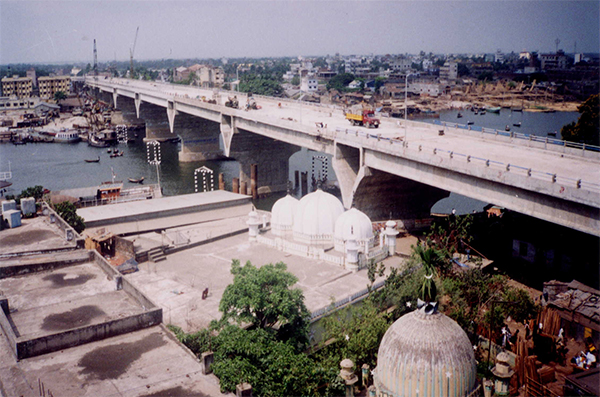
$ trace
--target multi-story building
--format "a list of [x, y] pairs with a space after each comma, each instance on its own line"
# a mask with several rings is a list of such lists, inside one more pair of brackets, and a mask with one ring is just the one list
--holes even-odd
[[224, 78], [225, 76], [223, 68], [206, 65], [195, 64], [187, 68], [185, 67], [180, 67], [175, 69], [174, 77], [174, 81], [180, 81], [188, 79], [191, 73], [194, 73], [195, 77], [192, 83], [206, 88], [221, 87], [224, 83]]
[[447, 82], [449, 84], [454, 84], [458, 76], [458, 64], [455, 62], [445, 62], [444, 66], [440, 67], [439, 76], [441, 81]]
[[26, 77], [30, 77], [32, 80], [33, 87], [37, 87], [37, 81], [36, 72], [34, 68], [30, 68], [26, 73]]
[[67, 94], [70, 92], [71, 79], [70, 76], [44, 76], [38, 78], [39, 94], [40, 98], [44, 98], [46, 99], [54, 97], [55, 93], [61, 91]]
[[318, 89], [318, 81], [317, 79], [314, 75], [310, 74], [302, 78], [301, 85], [301, 91], [306, 92], [316, 92]]
[[28, 98], [31, 97], [33, 87], [33, 83], [31, 77], [19, 77], [17, 74], [12, 77], [5, 77], [1, 79], [2, 85], [2, 95], [6, 97]]
[[543, 54], [540, 55], [541, 67], [543, 70], [552, 69], [566, 69], [568, 64], [568, 59], [563, 50], [559, 50], [555, 53]]

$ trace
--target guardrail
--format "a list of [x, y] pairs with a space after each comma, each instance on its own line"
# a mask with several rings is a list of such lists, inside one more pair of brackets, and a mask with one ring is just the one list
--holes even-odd
[[600, 146], [591, 145], [587, 144], [574, 142], [536, 135], [510, 131], [505, 131], [472, 125], [468, 125], [457, 123], [453, 123], [437, 120], [433, 120], [433, 123], [428, 124], [440, 125], [449, 128], [453, 128], [457, 130], [463, 130], [481, 132], [481, 137], [484, 138], [491, 136], [498, 137], [505, 137], [513, 139], [517, 142], [522, 141], [544, 143], [544, 149], [551, 150], [557, 147], [577, 149], [581, 150], [581, 155], [583, 155], [585, 151], [588, 151], [600, 153]]
[[[419, 145], [415, 147], [418, 152], [426, 151], [435, 155], [440, 155], [444, 154], [451, 158], [462, 158], [468, 163], [479, 163], [487, 167], [498, 167], [511, 172], [520, 173], [525, 176], [534, 178], [551, 183], [559, 183], [563, 185], [594, 192], [600, 192], [600, 184], [576, 178], [568, 177], [544, 171], [537, 170], [517, 164], [512, 164], [458, 152], [447, 150], [442, 148]], [[368, 139], [373, 139], [380, 142], [388, 142], [393, 147], [397, 147], [408, 148], [408, 143], [402, 140], [394, 139], [360, 130], [344, 129], [337, 127], [335, 133], [343, 133]]]

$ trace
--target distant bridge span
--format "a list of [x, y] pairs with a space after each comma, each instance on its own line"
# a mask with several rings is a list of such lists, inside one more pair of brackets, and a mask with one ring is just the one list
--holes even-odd
[[[116, 107], [120, 96], [133, 99], [138, 117], [142, 103], [149, 103], [166, 109], [170, 132], [173, 133], [177, 114], [186, 114], [219, 123], [225, 156], [230, 157], [238, 135], [250, 133], [290, 144], [333, 155], [333, 165], [340, 187], [345, 208], [350, 208], [353, 204], [369, 213], [376, 202], [391, 204], [390, 200], [403, 200], [403, 205], [410, 206], [425, 202], [435, 188], [457, 193], [600, 237], [600, 152], [550, 144], [546, 141], [529, 140], [456, 128], [441, 127], [427, 123], [384, 118], [379, 129], [350, 127], [340, 107], [314, 105], [277, 98], [254, 96], [262, 109], [246, 111], [224, 107], [227, 96], [237, 95], [243, 106], [246, 94], [169, 84], [122, 79], [102, 79], [86, 78], [87, 85], [111, 94]], [[414, 182], [432, 187], [421, 191]], [[206, 99], [216, 99], [216, 104], [207, 103]]]

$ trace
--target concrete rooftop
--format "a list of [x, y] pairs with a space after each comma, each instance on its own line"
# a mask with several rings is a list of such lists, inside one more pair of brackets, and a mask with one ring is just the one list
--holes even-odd
[[[299, 280], [295, 286], [303, 291], [306, 305], [310, 312], [329, 306], [332, 299], [340, 300], [364, 289], [369, 283], [366, 269], [353, 273], [331, 263], [286, 253], [256, 242], [248, 242], [248, 233], [242, 233], [167, 255], [167, 260], [155, 263], [146, 262], [139, 265], [140, 271], [124, 276], [134, 285], [163, 309], [163, 322], [180, 326], [187, 332], [192, 332], [207, 326], [211, 320], [221, 318], [218, 308], [224, 289], [234, 280], [230, 272], [232, 260], [238, 258], [243, 265], [247, 261], [258, 267], [270, 263], [284, 262], [290, 272], [294, 274]], [[231, 224], [235, 219], [222, 220], [188, 227], [186, 233], [202, 236], [209, 235], [215, 236], [220, 228]], [[410, 245], [416, 243], [416, 238], [412, 237], [399, 238], [397, 252], [410, 254]], [[397, 256], [384, 260], [388, 268], [401, 266], [402, 258]], [[151, 246], [150, 239], [154, 239], [156, 245], [160, 245], [161, 236], [155, 233], [154, 237], [145, 234], [146, 245]], [[206, 300], [201, 299], [204, 288], [209, 288], [209, 294]], [[236, 219], [239, 225], [245, 225], [246, 217], [241, 217]]]
[[251, 197], [222, 190], [214, 190], [216, 191], [158, 198], [154, 199], [77, 209], [77, 214], [84, 218], [88, 232], [93, 232], [99, 229], [103, 228], [116, 234], [137, 233], [146, 231], [169, 228], [186, 224], [191, 224], [231, 216], [247, 214], [251, 208]]
[[107, 339], [24, 360], [17, 362], [4, 337], [0, 337], [0, 395], [5, 396], [24, 396], [39, 397], [42, 382], [48, 397], [48, 390], [57, 397], [101, 396], [105, 397], [162, 396], [221, 396], [217, 378], [213, 375], [202, 375], [200, 364], [191, 352], [179, 344], [169, 331], [162, 326], [156, 326]]

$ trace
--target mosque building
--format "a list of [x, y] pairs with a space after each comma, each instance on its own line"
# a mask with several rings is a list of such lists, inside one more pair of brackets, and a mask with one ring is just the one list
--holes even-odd
[[373, 224], [367, 215], [355, 208], [346, 211], [340, 200], [331, 194], [318, 189], [299, 200], [288, 194], [274, 203], [270, 217], [270, 230], [258, 233], [261, 222], [257, 213], [251, 211], [248, 222], [250, 239], [276, 248], [289, 253], [330, 262], [356, 272], [371, 262], [378, 262], [394, 254], [397, 234], [395, 221], [386, 222], [386, 229], [380, 231], [378, 242], [373, 229]]

